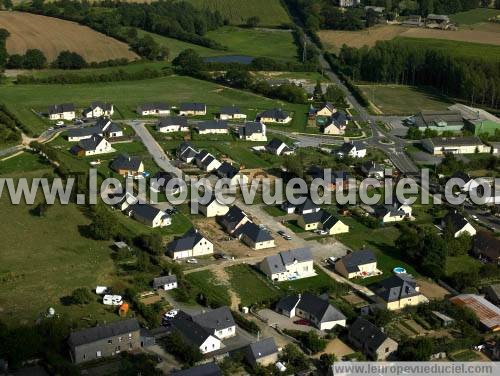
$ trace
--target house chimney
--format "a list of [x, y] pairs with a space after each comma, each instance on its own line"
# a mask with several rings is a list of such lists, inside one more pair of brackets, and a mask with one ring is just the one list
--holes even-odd
[[385, 328], [383, 327], [381, 327], [380, 330], [382, 333], [385, 333]]

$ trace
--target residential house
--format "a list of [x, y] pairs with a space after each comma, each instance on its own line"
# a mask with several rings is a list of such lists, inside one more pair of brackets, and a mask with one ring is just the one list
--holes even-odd
[[171, 111], [171, 109], [169, 105], [165, 103], [159, 102], [156, 102], [152, 103], [146, 103], [141, 105], [137, 107], [136, 111], [138, 115], [145, 116], [161, 116], [170, 115]]
[[370, 288], [381, 300], [379, 307], [389, 310], [398, 310], [408, 306], [414, 306], [423, 303], [428, 302], [428, 299], [420, 293], [420, 289], [413, 277], [405, 273], [401, 273], [389, 277], [381, 281], [370, 286]]
[[267, 141], [266, 130], [266, 125], [260, 122], [246, 122], [243, 126], [239, 127], [238, 132], [239, 138], [243, 140], [260, 142]]
[[290, 318], [298, 317], [309, 321], [313, 324], [320, 330], [331, 330], [337, 325], [345, 327], [346, 325], [346, 318], [342, 312], [328, 302], [328, 298], [324, 299], [305, 291], [302, 295], [288, 296], [281, 299], [276, 306], [276, 311]]
[[106, 138], [111, 139], [123, 136], [123, 132], [120, 126], [116, 123], [112, 122], [109, 118], [105, 117], [100, 117], [96, 122], [94, 126], [72, 129], [67, 132], [68, 141], [73, 142], [77, 142], [86, 139], [90, 138], [96, 134]]
[[288, 147], [285, 143], [278, 139], [274, 138], [266, 145], [266, 150], [270, 153], [279, 156], [284, 155], [288, 155], [293, 154], [293, 150]]
[[485, 294], [485, 298], [487, 299], [494, 304], [498, 306], [500, 306], [500, 283], [496, 283], [498, 284], [488, 285], [483, 288], [483, 293]]
[[349, 328], [348, 333], [348, 339], [351, 344], [358, 349], [363, 352], [364, 355], [373, 360], [386, 360], [396, 353], [398, 347], [398, 343], [386, 335], [385, 332], [364, 318], [359, 317]]
[[494, 236], [490, 233], [486, 231], [482, 230], [477, 232], [476, 236], [474, 237], [473, 248], [472, 252], [477, 257], [482, 260], [490, 263], [495, 264], [500, 266], [500, 239]]
[[441, 224], [445, 232], [446, 231], [450, 231], [456, 239], [463, 234], [468, 234], [472, 236], [476, 235], [476, 230], [465, 217], [455, 210], [451, 210], [447, 214], [442, 220]]
[[366, 277], [375, 275], [380, 273], [377, 267], [377, 260], [374, 254], [371, 250], [362, 250], [350, 253], [335, 262], [335, 271], [344, 277], [348, 279], [359, 277]]
[[491, 147], [486, 145], [476, 136], [469, 136], [467, 137], [440, 137], [430, 138], [422, 140], [422, 147], [430, 153], [434, 155], [443, 155], [447, 153], [458, 154], [490, 153], [491, 151]]
[[49, 120], [66, 120], [70, 121], [75, 119], [76, 116], [75, 111], [75, 106], [71, 103], [65, 103], [61, 104], [52, 105], [48, 107], [48, 116]]
[[187, 142], [182, 142], [179, 146], [177, 151], [177, 155], [179, 159], [187, 163], [192, 163], [195, 159], [198, 154], [198, 151], [194, 149], [192, 145]]
[[361, 143], [355, 142], [345, 142], [340, 148], [337, 152], [337, 155], [341, 157], [361, 158], [365, 157], [367, 153], [367, 149]]
[[279, 282], [311, 277], [316, 275], [313, 265], [313, 259], [312, 254], [309, 248], [300, 248], [279, 252], [278, 254], [267, 256], [259, 264], [259, 269], [269, 278], [273, 281]]
[[313, 213], [318, 212], [320, 211], [320, 207], [315, 204], [312, 200], [311, 198], [307, 197], [304, 201], [296, 206], [296, 213], [300, 215], [310, 214]]
[[328, 235], [336, 235], [345, 233], [349, 233], [350, 227], [338, 218], [332, 214], [324, 211], [320, 221], [319, 228], [324, 231], [326, 231]]
[[68, 343], [70, 348], [70, 354], [73, 362], [78, 364], [116, 355], [123, 351], [134, 351], [140, 349], [140, 327], [136, 318], [122, 320], [113, 322], [99, 326], [72, 332], [69, 337]]
[[474, 294], [462, 294], [450, 298], [451, 302], [459, 306], [465, 307], [471, 310], [485, 329], [492, 332], [496, 332], [500, 331], [500, 308], [487, 300], [482, 296]]
[[199, 168], [207, 172], [211, 172], [219, 168], [221, 164], [213, 155], [209, 153], [205, 150], [203, 150], [196, 155], [194, 159], [197, 166]]
[[226, 233], [232, 235], [248, 222], [250, 222], [250, 218], [238, 207], [234, 205], [226, 211], [226, 213], [217, 218], [217, 222], [221, 225]]
[[183, 236], [172, 241], [167, 247], [166, 254], [175, 260], [185, 258], [195, 257], [213, 254], [214, 250], [214, 245], [202, 234], [194, 228], [190, 228]]
[[171, 225], [171, 218], [168, 214], [161, 210], [149, 204], [137, 202], [126, 209], [126, 213], [138, 221], [148, 226], [153, 228], [160, 227], [165, 227]]
[[157, 130], [162, 133], [181, 132], [188, 132], [189, 130], [188, 122], [186, 117], [178, 116], [167, 116], [169, 117], [164, 117], [159, 120], [157, 124]]
[[112, 170], [116, 172], [120, 175], [125, 177], [129, 176], [133, 177], [142, 176], [144, 169], [144, 165], [140, 157], [124, 155], [125, 154], [121, 154], [113, 160], [110, 166]]
[[224, 376], [220, 368], [217, 363], [206, 363], [183, 370], [173, 372], [169, 375], [173, 376]]
[[323, 126], [323, 133], [331, 135], [343, 135], [349, 123], [349, 119], [345, 112], [341, 111], [337, 111], [330, 117], [328, 122]]
[[264, 111], [258, 114], [256, 118], [256, 121], [264, 123], [275, 123], [286, 124], [290, 123], [292, 119], [288, 113], [288, 112], [281, 110], [283, 109], [274, 108], [276, 109], [272, 109]]
[[123, 211], [126, 209], [131, 205], [137, 203], [138, 199], [132, 195], [132, 194], [127, 191], [123, 192], [122, 192], [115, 194], [114, 193], [110, 194], [110, 198], [114, 199], [116, 203], [113, 205], [121, 211]]
[[475, 179], [472, 179], [469, 174], [466, 173], [462, 171], [458, 171], [452, 175], [450, 179], [459, 179], [463, 181], [463, 185], [462, 183], [458, 184], [459, 187], [462, 192], [469, 192], [475, 189], [479, 186], [479, 182]]
[[207, 354], [219, 350], [222, 346], [221, 340], [214, 335], [211, 331], [194, 321], [192, 316], [181, 310], [170, 322], [173, 330], [181, 335], [186, 342], [198, 349], [199, 349], [202, 354]]
[[247, 185], [249, 180], [247, 176], [241, 173], [239, 169], [233, 166], [227, 162], [223, 162], [214, 172], [215, 176], [221, 179], [229, 179], [229, 186]]
[[254, 366], [258, 365], [264, 367], [275, 364], [278, 360], [278, 349], [275, 342], [273, 337], [269, 337], [253, 343], [247, 346], [245, 350], [245, 357], [247, 361], [250, 365]]
[[98, 135], [93, 135], [92, 137], [80, 140], [78, 144], [73, 146], [70, 150], [72, 153], [78, 156], [89, 156], [103, 154], [113, 152], [114, 150], [109, 142], [104, 138]]
[[322, 217], [323, 217], [324, 213], [321, 209], [318, 211], [313, 212], [306, 214], [304, 214], [298, 217], [297, 221], [297, 225], [307, 231], [312, 231], [318, 229], [320, 225]]
[[206, 115], [206, 105], [201, 103], [182, 103], [179, 108], [179, 115], [184, 116], [201, 116]]
[[223, 216], [230, 211], [229, 207], [225, 204], [219, 202], [214, 194], [208, 201], [207, 203], [198, 203], [199, 211], [208, 218], [220, 216]]
[[333, 104], [330, 102], [325, 102], [320, 105], [320, 106], [316, 111], [316, 115], [319, 116], [323, 116], [330, 117], [337, 111]]
[[183, 190], [187, 189], [187, 185], [183, 184], [183, 180], [171, 172], [159, 171], [151, 178], [150, 183], [150, 187], [152, 191], [165, 193], [167, 195], [176, 195], [183, 191]]
[[230, 310], [227, 306], [223, 306], [215, 309], [192, 316], [192, 320], [210, 332], [210, 334], [221, 340], [222, 340], [236, 336], [236, 324]]
[[238, 230], [238, 234], [242, 242], [251, 248], [257, 250], [275, 247], [275, 243], [274, 239], [268, 231], [260, 227], [252, 222], [248, 222], [241, 226]]
[[227, 121], [223, 120], [207, 120], [209, 121], [204, 121], [197, 124], [193, 127], [198, 131], [199, 134], [228, 134], [229, 130]]
[[157, 290], [160, 289], [167, 291], [169, 290], [176, 289], [178, 286], [177, 281], [177, 277], [174, 275], [166, 275], [168, 276], [163, 276], [155, 278], [154, 277], [153, 284], [153, 288]]
[[96, 102], [92, 102], [90, 106], [83, 111], [83, 117], [86, 118], [98, 118], [102, 116], [106, 116], [109, 117], [113, 115], [114, 113], [114, 108], [113, 104], [100, 102], [98, 101], [94, 101]]
[[374, 214], [377, 218], [381, 219], [382, 223], [391, 223], [406, 220], [412, 219], [412, 207], [406, 203], [400, 203], [396, 199], [392, 205], [377, 205], [373, 207]]
[[350, 7], [355, 7], [361, 4], [361, 0], [339, 0], [339, 6], [343, 8]]
[[239, 107], [237, 107], [233, 105], [234, 106], [221, 107], [219, 112], [217, 114], [217, 118], [221, 120], [229, 120], [246, 119], [247, 115], [242, 112]]
[[384, 178], [385, 176], [385, 170], [384, 166], [373, 161], [366, 161], [368, 162], [364, 162], [361, 166], [361, 170], [363, 174], [367, 177], [379, 179], [379, 180]]

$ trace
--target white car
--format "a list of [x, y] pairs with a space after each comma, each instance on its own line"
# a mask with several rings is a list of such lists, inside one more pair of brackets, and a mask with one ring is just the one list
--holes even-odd
[[337, 259], [338, 258], [331, 256], [333, 257], [330, 257], [325, 260], [326, 262], [327, 263], [333, 266], [334, 266]]
[[167, 319], [171, 319], [175, 317], [178, 313], [179, 311], [176, 309], [172, 309], [174, 310], [171, 310], [164, 314], [164, 317]]
[[198, 262], [198, 260], [194, 258], [191, 258], [185, 261], [188, 263], [191, 264], [197, 264]]
[[103, 300], [103, 304], [106, 305], [119, 306], [123, 304], [122, 296], [118, 295], [104, 295]]
[[58, 126], [60, 126], [64, 125], [64, 122], [60, 120], [61, 121], [57, 121], [55, 124]]
[[479, 218], [475, 215], [471, 215], [471, 218], [475, 221], [479, 221]]

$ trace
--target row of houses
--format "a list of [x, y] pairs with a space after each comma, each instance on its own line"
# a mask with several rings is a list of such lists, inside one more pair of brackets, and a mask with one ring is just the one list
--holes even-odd
[[[76, 118], [76, 111], [75, 107], [73, 103], [63, 103], [49, 106], [47, 112], [48, 118], [51, 120], [64, 120], [71, 121]], [[112, 116], [114, 113], [114, 108], [113, 104], [108, 103], [99, 101], [95, 101], [90, 104], [91, 105], [82, 111], [82, 116], [87, 119], [98, 118], [102, 116]]]

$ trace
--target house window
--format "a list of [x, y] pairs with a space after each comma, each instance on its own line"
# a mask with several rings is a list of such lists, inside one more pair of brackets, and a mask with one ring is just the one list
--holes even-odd
[[129, 340], [132, 338], [132, 333], [130, 333], [128, 334]]
[[112, 344], [113, 343], [112, 339], [109, 339], [108, 342], [108, 344]]
[[96, 357], [99, 358], [103, 355], [102, 354], [101, 351], [97, 351], [96, 353]]
[[204, 350], [207, 351], [207, 346], [206, 347], [205, 345]]
[[87, 359], [86, 358], [86, 354], [83, 354], [83, 360]]
[[132, 349], [133, 346], [132, 343], [129, 343], [129, 349]]
[[388, 347], [385, 349], [385, 353], [388, 353], [390, 350]]
[[123, 338], [121, 336], [118, 338], [119, 342], [123, 342], [122, 341]]

